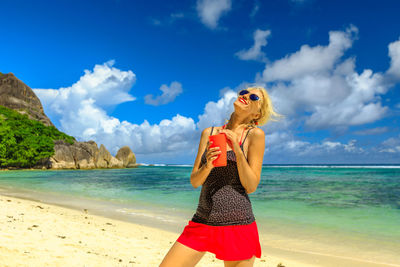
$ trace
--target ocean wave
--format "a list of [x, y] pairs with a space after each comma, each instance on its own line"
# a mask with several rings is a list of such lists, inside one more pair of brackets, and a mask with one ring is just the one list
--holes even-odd
[[122, 208], [123, 209], [118, 209], [115, 211], [122, 213], [135, 216], [139, 216], [146, 217], [159, 220], [161, 221], [168, 222], [176, 223], [177, 221], [173, 219], [155, 214], [147, 213], [144, 211]]
[[166, 166], [177, 167], [193, 167], [193, 165], [187, 164], [169, 164]]
[[150, 163], [138, 163], [139, 166], [167, 166], [167, 164], [155, 163], [154, 164]]
[[[287, 164], [289, 165], [283, 164], [282, 165], [276, 164], [263, 164], [263, 167], [278, 168], [371, 168], [392, 169], [399, 169], [400, 165], [343, 165], [337, 164], [339, 165], [320, 164], [322, 165], [314, 164], [307, 164], [303, 165], [299, 164]], [[168, 167], [193, 167], [193, 165], [191, 164], [167, 164], [157, 163], [153, 164], [145, 163], [138, 163], [138, 165], [143, 166], [147, 166]]]

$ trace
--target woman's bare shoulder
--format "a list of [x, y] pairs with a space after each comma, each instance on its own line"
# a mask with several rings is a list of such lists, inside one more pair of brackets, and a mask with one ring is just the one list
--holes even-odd
[[205, 136], [206, 136], [210, 135], [211, 131], [211, 128], [213, 127], [208, 127], [204, 129], [203, 129], [202, 133], [202, 137]]
[[260, 128], [256, 127], [251, 130], [251, 135], [249, 137], [253, 140], [261, 138], [265, 138], [265, 132]]
[[265, 135], [265, 133], [261, 128], [257, 127], [256, 127], [253, 129], [254, 133], [255, 133], [259, 135]]
[[202, 132], [202, 136], [209, 136], [211, 133], [212, 130], [212, 134], [215, 134], [219, 132], [219, 130], [223, 127], [219, 127], [213, 126], [215, 127], [209, 127], [205, 128]]

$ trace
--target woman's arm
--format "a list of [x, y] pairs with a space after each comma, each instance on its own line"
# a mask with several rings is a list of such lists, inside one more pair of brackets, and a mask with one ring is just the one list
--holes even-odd
[[211, 169], [206, 167], [208, 166], [206, 165], [202, 165], [202, 167], [198, 169], [194, 172], [192, 172], [191, 177], [191, 183], [194, 188], [196, 188], [202, 185], [204, 185], [203, 184], [211, 171]]
[[208, 140], [208, 136], [210, 135], [210, 127], [209, 127], [205, 129], [204, 129], [201, 135], [199, 146], [199, 148], [197, 152], [197, 156], [193, 166], [192, 174], [190, 176], [190, 182], [194, 188], [196, 188], [202, 185], [205, 181], [213, 168], [212, 165], [207, 162], [202, 165], [200, 169], [199, 167], [201, 162], [201, 158], [205, 149], [207, 148], [210, 150], [207, 154], [208, 158], [214, 155], [215, 154], [211, 151], [214, 151], [214, 149], [209, 149], [207, 144]]
[[255, 192], [258, 185], [260, 181], [261, 171], [265, 147], [265, 135], [264, 131], [256, 127], [248, 137], [249, 143], [247, 157], [247, 161], [237, 141], [236, 134], [229, 130], [222, 130], [227, 132], [227, 136], [231, 141], [234, 147], [234, 151], [236, 156], [237, 166], [240, 180], [242, 185], [245, 189], [248, 194]]

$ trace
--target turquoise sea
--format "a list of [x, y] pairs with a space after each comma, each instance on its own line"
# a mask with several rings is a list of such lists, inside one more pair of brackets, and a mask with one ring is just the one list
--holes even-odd
[[[322, 255], [363, 259], [369, 262], [385, 263], [389, 266], [400, 266], [400, 166], [338, 166], [263, 166], [261, 180], [256, 192], [250, 195], [262, 243], [267, 247]], [[94, 214], [98, 214], [138, 223], [156, 226], [177, 232], [181, 232], [196, 210], [201, 188], [194, 189], [190, 183], [191, 166], [142, 166], [132, 169], [78, 170], [38, 170], [4, 171], [0, 172], [0, 194], [25, 198], [81, 209], [87, 209]]]

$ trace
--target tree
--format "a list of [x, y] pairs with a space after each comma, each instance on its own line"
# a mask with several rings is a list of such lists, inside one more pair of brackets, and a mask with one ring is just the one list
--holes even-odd
[[31, 167], [37, 164], [40, 160], [51, 156], [55, 153], [54, 148], [54, 140], [64, 140], [72, 145], [75, 140], [75, 138], [60, 131], [53, 126], [46, 126], [41, 122], [29, 119], [27, 115], [23, 115], [15, 111], [0, 105], [0, 167], [6, 167], [10, 166], [17, 167]]

